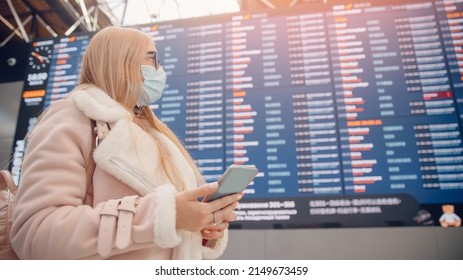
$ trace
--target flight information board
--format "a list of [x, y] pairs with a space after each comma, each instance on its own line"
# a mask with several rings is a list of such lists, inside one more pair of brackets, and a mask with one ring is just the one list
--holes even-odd
[[[438, 225], [444, 204], [452, 204], [461, 218], [463, 210], [463, 155], [462, 132], [463, 104], [463, 0], [437, 0], [433, 1], [391, 1], [386, 5], [373, 2], [299, 5], [294, 9], [264, 11], [158, 23], [137, 28], [151, 36], [155, 42], [168, 77], [162, 100], [151, 107], [157, 116], [171, 127], [194, 157], [207, 181], [217, 180], [230, 164], [254, 164], [261, 170], [237, 208], [238, 221], [231, 225], [236, 228], [277, 228], [375, 226]], [[79, 70], [79, 57], [84, 53], [92, 33], [33, 42], [15, 139], [13, 173], [19, 179], [22, 158], [26, 145], [25, 136], [33, 126], [38, 113], [75, 87]]]

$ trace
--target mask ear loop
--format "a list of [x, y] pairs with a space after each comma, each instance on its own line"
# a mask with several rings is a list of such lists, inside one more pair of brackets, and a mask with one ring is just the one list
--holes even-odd
[[159, 60], [158, 52], [156, 51], [150, 51], [146, 53], [149, 55], [153, 54], [154, 55], [153, 60], [154, 67], [157, 71], [158, 70], [162, 67], [160, 63], [160, 58]]
[[159, 70], [161, 66], [160, 65], [160, 61], [158, 56], [158, 52], [156, 51], [154, 54], [155, 69], [158, 70]]
[[[144, 105], [142, 105], [148, 102], [149, 98], [143, 89], [141, 89], [140, 95], [135, 108], [141, 108], [138, 111], [141, 112], [141, 109], [142, 109]], [[143, 100], [140, 105], [140, 99], [142, 99]], [[137, 110], [135, 110], [135, 114], [136, 112]]]

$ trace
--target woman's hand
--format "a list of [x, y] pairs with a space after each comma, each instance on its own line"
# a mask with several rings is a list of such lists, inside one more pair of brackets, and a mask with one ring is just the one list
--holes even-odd
[[204, 231], [202, 233], [204, 239], [213, 239], [218, 238], [215, 236], [223, 236], [223, 230], [228, 228], [228, 222], [236, 220], [236, 216], [233, 212], [242, 196], [242, 194], [233, 194], [210, 202], [204, 203], [198, 201], [198, 198], [211, 194], [217, 189], [219, 183], [215, 182], [214, 183], [206, 184], [194, 190], [190, 190], [177, 194], [176, 199], [176, 205], [177, 217], [176, 224], [177, 228], [183, 229], [193, 232], [197, 232], [207, 228], [208, 232]]
[[224, 234], [224, 230], [228, 228], [229, 227], [229, 223], [226, 221], [223, 222], [213, 227], [206, 228], [201, 231], [202, 239], [208, 239], [206, 240], [213, 239], [219, 239], [223, 238]]

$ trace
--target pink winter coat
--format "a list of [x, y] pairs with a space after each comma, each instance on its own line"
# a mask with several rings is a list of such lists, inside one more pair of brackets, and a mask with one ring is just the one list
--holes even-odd
[[[227, 235], [216, 242], [214, 248], [203, 247], [200, 233], [176, 229], [175, 197], [176, 189], [169, 181], [159, 162], [159, 153], [151, 137], [131, 120], [131, 114], [101, 90], [93, 87], [85, 90], [76, 90], [51, 106], [31, 134], [22, 167], [22, 173], [13, 216], [12, 244], [19, 257], [23, 259], [208, 259], [220, 257], [227, 244]], [[189, 189], [196, 188], [198, 184], [193, 171], [181, 153], [169, 139], [154, 129], [150, 133], [157, 138], [173, 159]], [[94, 149], [91, 119], [110, 123], [111, 130], [104, 140]], [[96, 164], [93, 176], [93, 205], [87, 205], [87, 175], [88, 165], [93, 159]]]

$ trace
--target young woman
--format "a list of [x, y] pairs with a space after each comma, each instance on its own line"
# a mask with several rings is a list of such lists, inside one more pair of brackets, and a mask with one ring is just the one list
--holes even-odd
[[[154, 44], [148, 35], [134, 29], [110, 27], [102, 30], [93, 37], [85, 53], [79, 85], [68, 96], [53, 104], [41, 117], [30, 136], [22, 168], [22, 174], [13, 217], [12, 244], [19, 257], [25, 259], [208, 259], [220, 257], [226, 247], [228, 222], [237, 219], [233, 212], [241, 195], [231, 195], [209, 203], [198, 202], [198, 198], [213, 193], [217, 187], [217, 183], [205, 184], [194, 162], [173, 133], [153, 114], [148, 105], [160, 99], [166, 80], [165, 72], [159, 64], [157, 51]], [[108, 125], [109, 131], [101, 142], [96, 144], [93, 123]]]

